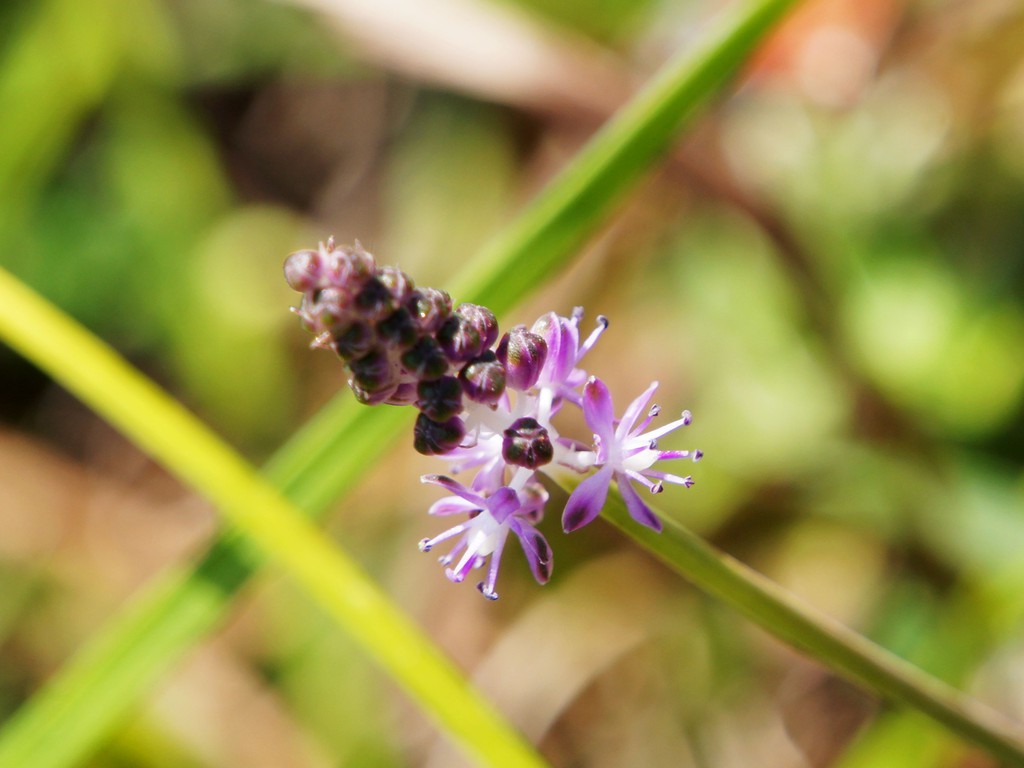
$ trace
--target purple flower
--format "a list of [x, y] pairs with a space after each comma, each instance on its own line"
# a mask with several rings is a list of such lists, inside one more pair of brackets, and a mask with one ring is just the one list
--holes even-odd
[[661, 493], [664, 481], [690, 487], [693, 483], [692, 478], [665, 473], [651, 468], [659, 460], [689, 458], [695, 461], [702, 457], [701, 451], [660, 451], [657, 447], [657, 439], [689, 424], [692, 417], [688, 411], [684, 411], [681, 418], [649, 432], [643, 432], [660, 412], [658, 406], [653, 406], [638, 426], [637, 421], [658, 386], [656, 381], [628, 406], [621, 420], [615, 419], [611, 394], [605, 384], [595, 377], [590, 377], [583, 388], [582, 405], [587, 424], [594, 432], [595, 451], [591, 463], [600, 470], [582, 482], [571, 494], [563, 514], [563, 527], [566, 532], [575, 530], [593, 521], [604, 505], [611, 480], [615, 479], [632, 519], [657, 531], [662, 530], [662, 524], [632, 486], [631, 481], [639, 482], [654, 493]]
[[532, 332], [538, 335], [546, 342], [547, 354], [536, 383], [539, 388], [550, 390], [555, 399], [565, 398], [578, 405], [581, 397], [576, 390], [586, 379], [586, 373], [576, 367], [608, 327], [608, 320], [603, 316], [598, 316], [598, 325], [586, 340], [580, 345], [579, 328], [584, 309], [577, 307], [569, 319], [552, 312], [545, 314], [535, 322]]
[[538, 583], [545, 584], [551, 576], [552, 554], [548, 543], [533, 525], [540, 517], [546, 498], [542, 488], [536, 484], [525, 485], [520, 491], [508, 486], [501, 486], [486, 496], [468, 489], [450, 478], [439, 475], [424, 475], [422, 482], [439, 485], [454, 494], [435, 502], [428, 514], [443, 516], [467, 514], [468, 519], [433, 538], [421, 541], [419, 547], [425, 553], [441, 542], [457, 536], [461, 537], [451, 551], [440, 559], [447, 577], [454, 582], [462, 582], [472, 569], [483, 566], [489, 556], [490, 563], [485, 579], [476, 586], [484, 596], [494, 601], [498, 596], [495, 587], [502, 551], [510, 531], [518, 537], [532, 572]]
[[[562, 518], [567, 533], [587, 524], [599, 514], [614, 479], [633, 519], [657, 531], [662, 523], [637, 493], [636, 482], [659, 494], [665, 482], [690, 486], [693, 480], [654, 469], [660, 460], [701, 458], [700, 451], [659, 451], [657, 439], [690, 422], [690, 415], [645, 433], [660, 410], [646, 407], [658, 384], [652, 384], [617, 420], [607, 386], [581, 368], [581, 363], [609, 326], [603, 315], [586, 338], [581, 338], [582, 308], [576, 307], [568, 318], [549, 311], [529, 328], [519, 324], [503, 335], [490, 308], [466, 303], [454, 308], [448, 293], [428, 287], [416, 287], [408, 275], [396, 267], [382, 266], [361, 245], [339, 246], [331, 238], [316, 250], [297, 251], [285, 261], [285, 281], [303, 297], [295, 312], [314, 337], [313, 346], [333, 351], [339, 356], [356, 399], [365, 404], [411, 405], [420, 411], [412, 434], [415, 450], [447, 459], [450, 473], [472, 472], [465, 486], [443, 475], [424, 475], [423, 482], [443, 486], [450, 494], [432, 505], [430, 515], [459, 516], [462, 521], [419, 545], [425, 552], [450, 539], [453, 547], [441, 560], [448, 578], [461, 583], [475, 567], [485, 569], [478, 589], [488, 599], [497, 599], [495, 588], [502, 553], [510, 532], [518, 538], [537, 582], [547, 583], [553, 562], [548, 543], [535, 527], [541, 521], [548, 494], [538, 478], [559, 468], [590, 475], [571, 493]], [[594, 435], [590, 446], [560, 435], [557, 417], [562, 409], [580, 408]]]

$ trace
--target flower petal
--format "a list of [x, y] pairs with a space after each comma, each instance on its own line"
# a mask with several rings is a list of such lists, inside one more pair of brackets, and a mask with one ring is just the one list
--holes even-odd
[[487, 500], [487, 508], [491, 515], [498, 524], [502, 524], [506, 522], [507, 518], [519, 510], [521, 505], [516, 491], [508, 487], [503, 486], [495, 491]]
[[519, 539], [531, 570], [537, 582], [541, 584], [546, 584], [551, 575], [553, 564], [553, 557], [551, 549], [543, 535], [532, 526], [514, 518], [510, 523], [510, 527]]
[[565, 508], [562, 521], [564, 531], [568, 533], [577, 529], [593, 521], [599, 513], [605, 502], [612, 475], [612, 468], [606, 466], [596, 474], [584, 480], [571, 494]]
[[599, 436], [606, 446], [610, 447], [615, 440], [614, 423], [614, 408], [610, 392], [607, 387], [599, 378], [591, 376], [588, 380], [583, 391], [583, 409], [586, 422], [592, 431]]
[[440, 499], [430, 506], [428, 514], [434, 516], [444, 516], [460, 514], [467, 514], [481, 508], [474, 503], [459, 497], [453, 496], [448, 496]]
[[433, 484], [441, 486], [450, 492], [478, 506], [478, 508], [487, 508], [486, 500], [478, 494], [474, 493], [453, 479], [443, 475], [431, 474], [421, 476], [421, 482], [428, 484]]
[[639, 523], [659, 532], [663, 529], [662, 523], [636, 492], [625, 475], [616, 474], [617, 486], [625, 502], [630, 516]]
[[532, 332], [538, 334], [545, 340], [548, 350], [546, 359], [537, 382], [541, 386], [556, 386], [562, 383], [571, 372], [575, 364], [578, 350], [579, 339], [577, 326], [571, 320], [559, 316], [553, 312], [549, 312], [537, 320], [532, 328]]

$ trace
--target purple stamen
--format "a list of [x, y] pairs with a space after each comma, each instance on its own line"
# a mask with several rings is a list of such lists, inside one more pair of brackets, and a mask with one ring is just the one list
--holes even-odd
[[[582, 344], [576, 358], [577, 365], [582, 359], [594, 346], [602, 334], [606, 331], [609, 326], [609, 322], [605, 316], [599, 315], [597, 318], [597, 326]], [[582, 319], [582, 309], [580, 317]]]

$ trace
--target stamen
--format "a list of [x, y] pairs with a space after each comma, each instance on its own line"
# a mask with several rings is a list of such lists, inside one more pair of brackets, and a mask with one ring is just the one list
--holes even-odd
[[642, 473], [635, 470], [627, 470], [625, 474], [631, 479], [645, 486], [653, 493], [656, 492], [653, 490], [655, 483]]
[[477, 563], [477, 554], [468, 548], [459, 563], [453, 568], [447, 568], [445, 571], [446, 576], [452, 581], [456, 583], [461, 583], [465, 578], [469, 571], [473, 569]]
[[672, 450], [660, 452], [659, 461], [664, 460], [687, 459], [697, 460], [701, 454], [700, 450], [695, 453], [688, 450]]
[[580, 347], [576, 359], [576, 364], [578, 364], [591, 348], [595, 345], [597, 341], [604, 332], [608, 328], [609, 324], [608, 320], [603, 315], [599, 315], [597, 319], [597, 326], [583, 343]]
[[494, 591], [493, 586], [486, 586], [484, 582], [478, 582], [477, 588], [485, 598], [493, 601], [498, 599], [498, 595], [496, 591]]
[[478, 585], [478, 588], [483, 595], [490, 600], [496, 600], [498, 597], [495, 586], [500, 564], [502, 552], [504, 547], [504, 540], [496, 548], [491, 555], [490, 566], [485, 580]]
[[693, 479], [689, 476], [683, 477], [669, 473], [662, 472], [657, 470], [650, 469], [644, 471], [647, 476], [658, 478], [663, 481], [688, 487], [694, 483]]
[[650, 432], [644, 436], [648, 440], [653, 439], [657, 439], [674, 431], [688, 424], [685, 417], [684, 417], [664, 425]]

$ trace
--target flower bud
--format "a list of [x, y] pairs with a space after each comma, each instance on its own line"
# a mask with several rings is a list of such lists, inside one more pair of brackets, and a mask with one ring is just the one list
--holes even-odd
[[367, 392], [374, 394], [393, 387], [397, 384], [397, 372], [385, 352], [379, 348], [374, 348], [364, 356], [354, 360], [349, 363], [354, 383]]
[[370, 322], [376, 322], [382, 319], [392, 312], [397, 306], [388, 288], [377, 277], [370, 277], [354, 297], [353, 305], [357, 313], [363, 318]]
[[420, 453], [426, 455], [432, 455], [448, 453], [458, 447], [465, 435], [465, 427], [461, 419], [457, 417], [452, 417], [443, 421], [435, 421], [422, 413], [418, 416], [414, 429], [414, 448]]
[[422, 334], [435, 334], [452, 314], [452, 301], [450, 295], [444, 291], [428, 287], [413, 290], [406, 300], [406, 305], [410, 310], [420, 329]]
[[390, 266], [381, 266], [376, 271], [376, 277], [388, 290], [397, 304], [401, 305], [412, 293], [415, 287], [411, 278], [403, 271], [396, 267]]
[[497, 338], [498, 328], [495, 316], [488, 308], [463, 302], [455, 311], [454, 315], [445, 322], [438, 332], [437, 337], [448, 358], [454, 362], [465, 362], [478, 356], [490, 348]]
[[376, 329], [378, 336], [386, 343], [405, 349], [415, 343], [418, 337], [418, 331], [414, 321], [407, 309], [400, 307], [378, 323]]
[[367, 324], [356, 320], [345, 326], [340, 326], [341, 330], [333, 334], [334, 347], [338, 355], [347, 361], [362, 357], [368, 353], [374, 346], [376, 342], [376, 337], [372, 329]]
[[324, 269], [323, 260], [319, 252], [314, 250], [300, 250], [288, 256], [284, 264], [284, 276], [289, 286], [294, 290], [300, 292], [311, 291], [323, 286], [322, 281]]
[[396, 389], [384, 402], [389, 405], [409, 405], [414, 404], [417, 398], [417, 384], [414, 382], [402, 382]]
[[300, 314], [310, 330], [319, 336], [332, 336], [337, 330], [346, 328], [350, 320], [350, 313], [346, 304], [346, 297], [342, 291], [333, 287], [328, 287], [311, 293], [304, 294], [301, 307]]
[[458, 379], [452, 376], [446, 376], [433, 381], [421, 381], [418, 385], [417, 390], [418, 398], [415, 404], [427, 417], [436, 421], [444, 421], [458, 414], [462, 409], [462, 388]]
[[508, 463], [532, 469], [542, 466], [551, 462], [554, 452], [548, 431], [533, 418], [525, 417], [517, 420], [503, 432], [502, 456]]
[[449, 363], [438, 343], [433, 337], [424, 336], [402, 355], [401, 360], [402, 365], [408, 373], [420, 380], [432, 380], [440, 378], [448, 371]]
[[397, 390], [398, 384], [393, 384], [389, 385], [372, 392], [367, 390], [359, 385], [354, 379], [350, 379], [348, 383], [357, 401], [362, 404], [372, 406], [388, 402]]
[[354, 246], [345, 246], [334, 251], [339, 276], [345, 283], [362, 284], [375, 274], [376, 267], [375, 258], [357, 242]]
[[547, 342], [538, 334], [528, 331], [524, 325], [515, 327], [503, 336], [498, 345], [496, 352], [498, 358], [505, 367], [508, 387], [518, 390], [527, 390], [536, 383], [547, 356]]
[[372, 276], [376, 267], [372, 256], [361, 249], [348, 247], [335, 248], [333, 242], [329, 240], [326, 249], [322, 247], [318, 255], [321, 263], [318, 287], [330, 287], [338, 289], [345, 295], [346, 304], [350, 303], [352, 298], [362, 287], [368, 278]]
[[459, 380], [467, 397], [473, 401], [489, 405], [496, 404], [505, 390], [506, 382], [505, 368], [497, 358], [494, 352], [486, 351], [480, 356], [466, 364], [459, 373]]

